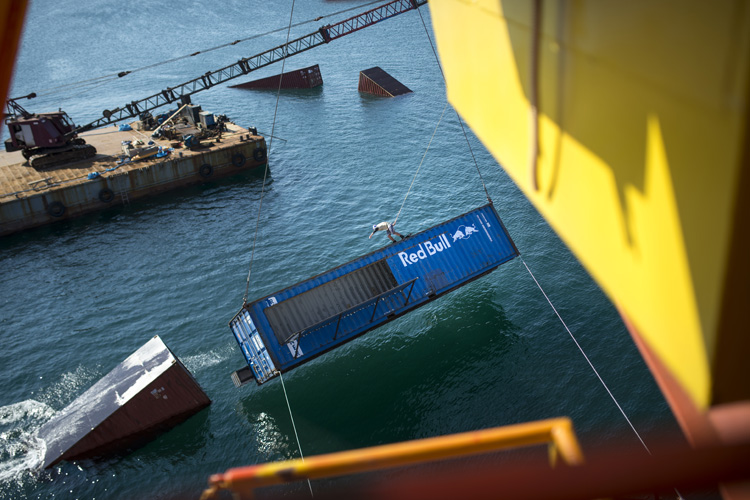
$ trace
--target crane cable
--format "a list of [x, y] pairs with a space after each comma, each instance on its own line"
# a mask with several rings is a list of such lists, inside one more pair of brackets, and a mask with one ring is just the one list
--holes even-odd
[[225, 43], [211, 48], [199, 50], [191, 53], [166, 60], [154, 63], [135, 69], [122, 71], [89, 79], [48, 88], [42, 90], [37, 93], [37, 97], [52, 95], [64, 89], [70, 88], [83, 87], [99, 82], [101, 84], [116, 80], [129, 74], [149, 69], [171, 63], [231, 46], [244, 42], [259, 38], [296, 27], [319, 21], [325, 18], [339, 15], [354, 10], [381, 2], [383, 0], [373, 0], [373, 1], [338, 11], [333, 13], [320, 16], [285, 27], [279, 28], [255, 35]]
[[[521, 260], [535, 283], [555, 313], [593, 371], [615, 404], [638, 439], [648, 453], [651, 454], [649, 449], [621, 406], [606, 384], [565, 322], [546, 294], [526, 263], [521, 256]], [[486, 195], [489, 202], [492, 202], [481, 174], [462, 121], [457, 112], [457, 116], [473, 158]], [[445, 82], [445, 76], [437, 54], [422, 14], [418, 10], [420, 17], [434, 54], [443, 79]]]
[[[267, 150], [266, 162], [259, 206], [258, 211], [249, 267], [246, 283], [246, 288], [243, 300], [243, 306], [247, 303], [252, 267], [259, 229], [260, 218], [265, 190], [265, 188], [273, 141], [281, 89], [286, 58], [286, 49], [282, 61], [282, 65], [275, 107], [269, 144]], [[301, 459], [304, 463], [304, 458], [291, 407], [283, 379], [282, 373], [279, 373], [284, 396], [286, 401], [296, 440]], [[292, 0], [292, 4], [287, 32], [287, 45], [289, 41], [295, 3], [295, 0]], [[308, 478], [307, 482], [310, 490], [311, 496], [314, 496], [310, 479]]]
[[[292, 412], [287, 393], [283, 379], [283, 375], [279, 372], [279, 377], [281, 381], [282, 388], [289, 412], [292, 425], [295, 436], [297, 442], [298, 448], [302, 462], [304, 462], [304, 457], [303, 455], [297, 430], [292, 414]], [[314, 497], [313, 488], [312, 490], [311, 482], [309, 478], [307, 478], [307, 482], [310, 490], [311, 496]]]
[[[397, 215], [393, 223], [394, 226], [398, 220], [418, 174], [427, 153], [437, 130], [442, 120], [449, 103], [447, 102], [442, 112], [429, 143], [405, 196]], [[490, 204], [492, 201], [490, 197], [480, 170], [466, 131], [463, 122], [455, 109], [454, 110], [468, 146], [471, 155], [476, 168], [486, 196]], [[445, 83], [445, 77], [439, 58], [420, 10], [416, 9], [419, 14], [420, 18], [443, 80]]]
[[649, 449], [620, 405], [602, 378], [565, 322], [539, 283], [522, 257], [519, 256], [522, 262], [537, 286], [542, 293], [552, 309], [576, 345], [596, 376], [599, 380], [639, 440], [648, 453], [651, 454]]
[[[247, 303], [252, 267], [259, 229], [260, 219], [268, 171], [268, 167], [270, 163], [271, 148], [273, 143], [274, 134], [281, 89], [283, 80], [283, 76], [286, 59], [287, 51], [284, 49], [284, 56], [282, 59], [282, 64], [281, 73], [279, 77], [279, 83], [276, 100], [269, 143], [267, 150], [266, 161], [259, 205], [252, 247], [248, 273], [246, 283], [246, 289], [243, 298], [243, 306]], [[287, 45], [289, 41], [295, 0], [292, 0], [292, 5], [289, 22], [287, 30]]]
[[436, 133], [441, 122], [443, 118], [445, 112], [448, 106], [447, 101], [446, 103], [437, 124], [426, 149], [411, 182], [398, 213], [392, 225], [396, 224], [406, 201], [413, 186], [420, 169], [429, 150]]
[[[488, 202], [492, 203], [492, 201], [489, 194], [472, 148], [466, 130], [464, 126], [463, 121], [457, 111], [454, 109], [459, 123], [467, 143], [468, 148], [474, 163]], [[425, 22], [420, 10], [416, 9], [419, 14], [421, 21], [435, 58], [437, 64], [444, 82], [446, 82], [444, 72], [434, 45], [431, 38]]]
[[[533, 190], [538, 190], [537, 172], [538, 140], [538, 98], [537, 93], [538, 67], [538, 50], [541, 21], [541, 13], [542, 5], [540, 0], [534, 0], [532, 15], [531, 52], [532, 62], [530, 70], [531, 91], [530, 114], [531, 127], [530, 132], [530, 183]], [[648, 454], [652, 455], [650, 450], [607, 385], [604, 381], [563, 319], [535, 277], [526, 263], [521, 256], [522, 262], [538, 287], [590, 367], [623, 416], [626, 421]]]

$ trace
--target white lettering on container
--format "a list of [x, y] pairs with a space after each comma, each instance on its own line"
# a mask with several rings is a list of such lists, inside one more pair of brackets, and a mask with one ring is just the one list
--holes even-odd
[[444, 234], [438, 235], [438, 242], [428, 241], [419, 244], [416, 251], [410, 253], [404, 252], [400, 252], [397, 254], [403, 266], [406, 267], [411, 264], [414, 264], [420, 261], [452, 247]]

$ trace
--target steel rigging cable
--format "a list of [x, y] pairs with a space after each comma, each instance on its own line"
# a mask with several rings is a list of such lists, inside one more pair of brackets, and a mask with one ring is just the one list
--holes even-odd
[[[83, 87], [97, 83], [107, 83], [137, 72], [153, 68], [217, 50], [262, 37], [287, 30], [288, 31], [293, 27], [297, 27], [324, 19], [324, 18], [336, 16], [354, 10], [381, 2], [383, 0], [374, 0], [367, 3], [358, 5], [329, 14], [324, 15], [281, 28], [239, 39], [206, 49], [195, 51], [191, 53], [130, 70], [124, 70], [120, 72], [48, 88], [37, 92], [37, 97], [52, 95], [64, 89]], [[286, 37], [288, 42], [289, 36]]]
[[[251, 273], [259, 228], [260, 219], [270, 158], [271, 153], [276, 121], [286, 59], [286, 53], [282, 60], [282, 65], [278, 88], [269, 144], [267, 150], [266, 162], [257, 219], [251, 254], [251, 256], [247, 278], [245, 294], [243, 298], [243, 305], [247, 303]], [[282, 375], [279, 372], [283, 393], [286, 401], [296, 440], [301, 459], [304, 461], [304, 456], [302, 451], [301, 444], [294, 420], [291, 407]], [[289, 41], [293, 16], [295, 0], [293, 0], [287, 32], [287, 44]], [[310, 490], [311, 496], [314, 496], [312, 486], [309, 478], [307, 482]]]
[[[449, 103], [447, 102], [441, 114], [430, 141], [409, 187], [396, 217], [393, 223], [394, 226], [398, 220], [411, 190], [427, 153], [437, 130], [442, 120]], [[488, 201], [492, 202], [485, 184], [475, 156], [471, 147], [467, 132], [459, 115], [454, 109], [455, 112], [468, 146], [471, 155]], [[436, 51], [429, 34], [426, 24], [420, 11], [416, 9], [419, 14], [420, 18], [438, 66], [445, 83], [445, 77]]]
[[439, 126], [443, 118], [445, 112], [448, 106], [447, 101], [446, 103], [433, 133], [423, 156], [415, 173], [411, 183], [408, 189], [398, 213], [394, 220], [393, 225], [395, 225], [398, 220], [403, 209], [405, 203], [413, 186], [420, 169], [428, 151], [429, 151], [431, 145]]
[[[472, 148], [465, 128], [462, 120], [458, 112], [454, 109], [455, 112], [468, 146], [471, 155], [473, 160], [485, 193], [487, 200], [491, 203], [492, 201], [489, 194]], [[431, 38], [425, 22], [420, 10], [417, 9], [428, 40], [444, 82], [446, 81], [444, 73], [437, 53]]]
[[[521, 256], [519, 256], [530, 275], [556, 315], [605, 389], [646, 451], [651, 454], [649, 449], [617, 400], [610, 390], [561, 316]], [[538, 152], [538, 132], [534, 126], [531, 133], [532, 139], [532, 186], [536, 191], [536, 156]], [[456, 113], [468, 144], [484, 189], [487, 198], [491, 203], [491, 200], [469, 142], [461, 117]], [[534, 4], [534, 18], [533, 22], [534, 32], [532, 36], [536, 39], [538, 35], [538, 26], [540, 22], [540, 13], [541, 3], [537, 0]], [[444, 81], [445, 77], [436, 51], [420, 11], [420, 17], [431, 46]], [[533, 117], [532, 124], [536, 124], [536, 104], [535, 100], [532, 104]], [[537, 77], [536, 71], [532, 70], [532, 80], [535, 86]], [[536, 40], [531, 44], [535, 47], [532, 51], [536, 51]], [[533, 62], [536, 63], [536, 57]]]

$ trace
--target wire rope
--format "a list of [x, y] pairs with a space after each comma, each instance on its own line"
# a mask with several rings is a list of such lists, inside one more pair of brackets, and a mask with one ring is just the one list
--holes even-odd
[[542, 293], [562, 324], [599, 380], [635, 434], [648, 453], [651, 454], [649, 449], [617, 400], [594, 366], [577, 340], [543, 289], [522, 257], [520, 255], [519, 257], [539, 289]]
[[[265, 188], [273, 141], [281, 89], [286, 58], [286, 51], [282, 63], [281, 76], [279, 80], [279, 86], [277, 93], [276, 101], [269, 144], [267, 150], [266, 163], [257, 218], [247, 279], [245, 294], [243, 298], [243, 305], [246, 304], [249, 291], [250, 279], [259, 229], [260, 218], [265, 190]], [[299, 452], [302, 460], [304, 463], [304, 456], [302, 451], [301, 444], [297, 430], [288, 396], [283, 379], [283, 375], [279, 373], [283, 391]], [[287, 44], [289, 40], [295, 4], [295, 0], [293, 0], [287, 32]], [[308, 485], [310, 490], [311, 496], [314, 496], [312, 486], [308, 478]]]
[[[539, 283], [522, 257], [521, 260], [534, 281], [557, 316], [589, 365], [635, 434], [648, 453], [651, 454], [650, 450], [630, 420], [625, 412], [608, 387], [563, 319]], [[462, 121], [457, 112], [457, 116], [473, 158], [483, 186], [487, 198], [491, 203], [491, 200], [477, 163]], [[428, 38], [442, 76], [445, 82], [445, 76], [436, 51], [423, 17], [420, 11], [419, 15]]]
[[[277, 94], [271, 131], [269, 144], [267, 149], [266, 162], [261, 192], [261, 196], [258, 211], [249, 267], [246, 283], [246, 289], [243, 298], [243, 305], [247, 303], [252, 267], [259, 229], [261, 211], [262, 207], [269, 164], [274, 135], [276, 121], [284, 70], [286, 59], [286, 49], [282, 61], [282, 65], [281, 74], [279, 78], [279, 86], [277, 90]], [[291, 28], [295, 1], [293, 0], [287, 32], [287, 37], [286, 42], [289, 42]]]
[[[379, 3], [383, 0], [374, 0], [370, 2], [352, 7], [287, 26], [279, 28], [222, 44], [217, 46], [199, 50], [194, 52], [144, 66], [135, 69], [122, 71], [85, 80], [65, 84], [40, 90], [37, 94], [38, 97], [55, 94], [61, 89], [72, 87], [89, 85], [93, 82], [104, 80], [115, 80], [129, 74], [138, 72], [179, 61], [185, 59], [217, 50], [255, 39], [261, 38], [276, 33], [281, 32], [285, 30], [289, 31], [292, 27], [297, 27], [319, 21], [322, 19], [335, 16], [375, 4]], [[287, 35], [287, 43], [289, 38]]]
[[[293, 417], [292, 412], [287, 393], [283, 379], [283, 375], [279, 372], [279, 378], [280, 378], [284, 395], [289, 412], [297, 444], [301, 459], [304, 463], [304, 458], [297, 429]], [[309, 477], [307, 480], [311, 495], [314, 496], [311, 484]]]
[[404, 206], [405, 202], [408, 197], [413, 186], [420, 169], [429, 150], [436, 133], [441, 122], [443, 118], [445, 112], [448, 106], [447, 101], [446, 103], [437, 124], [426, 149], [411, 182], [398, 213], [392, 225], [395, 225], [399, 218]]
[[[488, 201], [491, 203], [492, 201], [486, 186], [468, 137], [468, 135], [464, 126], [463, 121], [457, 111], [454, 109], [457, 119], [467, 143], [468, 148], [477, 171], [483, 188]], [[420, 10], [417, 9], [418, 12], [427, 37], [429, 42], [442, 77], [444, 82], [446, 81], [442, 66], [440, 62], [439, 58], [423, 17]]]

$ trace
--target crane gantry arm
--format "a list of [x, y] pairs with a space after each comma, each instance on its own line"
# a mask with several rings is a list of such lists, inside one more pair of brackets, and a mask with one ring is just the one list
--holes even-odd
[[[136, 117], [143, 113], [180, 100], [184, 97], [210, 88], [300, 53], [373, 25], [381, 21], [427, 4], [427, 0], [394, 0], [383, 5], [331, 25], [323, 26], [314, 32], [295, 39], [254, 56], [243, 58], [232, 64], [204, 74], [187, 82], [166, 89], [140, 100], [134, 101], [112, 110], [104, 110], [102, 118], [77, 128], [70, 134], [76, 134], [107, 125], [126, 119]], [[124, 76], [129, 72], [122, 72], [120, 76]]]

